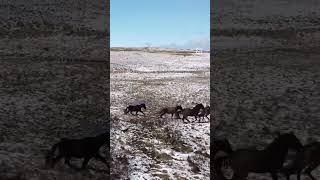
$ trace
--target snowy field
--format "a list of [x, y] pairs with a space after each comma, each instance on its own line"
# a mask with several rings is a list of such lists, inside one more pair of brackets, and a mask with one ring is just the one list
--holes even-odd
[[[179, 119], [171, 119], [169, 115], [165, 116], [161, 120], [158, 113], [162, 107], [180, 105], [184, 108], [189, 107], [194, 107], [195, 103], [202, 103], [205, 105], [210, 105], [209, 96], [209, 83], [210, 57], [209, 53], [194, 56], [160, 52], [148, 52], [141, 50], [136, 51], [111, 51], [111, 114], [112, 118], [111, 129], [111, 151], [113, 160], [111, 177], [123, 179], [129, 178], [133, 180], [138, 179], [209, 179], [209, 159], [210, 150], [209, 137], [210, 137], [208, 120], [204, 120], [203, 123], [189, 123], [185, 124]], [[145, 111], [146, 117], [140, 116], [125, 115], [123, 111], [129, 104], [139, 104], [144, 102], [148, 109]]]

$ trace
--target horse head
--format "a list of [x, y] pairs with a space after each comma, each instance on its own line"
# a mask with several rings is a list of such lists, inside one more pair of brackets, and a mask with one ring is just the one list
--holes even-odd
[[146, 110], [146, 105], [144, 103], [140, 105], [140, 106]]
[[176, 111], [180, 111], [178, 110], [182, 111], [183, 109], [181, 105], [177, 105], [176, 107]]
[[222, 140], [214, 140], [211, 146], [213, 147], [213, 155], [214, 157], [216, 153], [220, 151], [222, 151], [228, 154], [231, 154], [233, 151], [231, 145], [228, 140], [229, 139], [224, 139]]
[[103, 144], [111, 142], [110, 141], [110, 134], [107, 130], [107, 132], [102, 133], [96, 136], [96, 139]]
[[300, 150], [304, 147], [303, 146], [300, 141], [295, 135], [293, 132], [288, 132], [290, 133], [278, 134], [278, 137], [276, 138], [279, 142], [283, 143], [289, 148], [291, 148], [296, 150]]
[[196, 109], [200, 109], [198, 110], [203, 109], [204, 109], [204, 108], [203, 104], [198, 104], [193, 108]]

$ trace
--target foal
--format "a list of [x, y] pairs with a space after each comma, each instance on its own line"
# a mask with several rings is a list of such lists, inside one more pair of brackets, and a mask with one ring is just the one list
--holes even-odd
[[175, 107], [170, 107], [162, 108], [160, 112], [160, 117], [161, 119], [163, 115], [167, 114], [171, 114], [171, 119], [173, 119], [174, 114], [177, 114], [179, 117], [179, 112], [180, 112], [184, 109], [179, 105]]
[[125, 115], [126, 114], [129, 112], [131, 113], [129, 114], [135, 115], [131, 112], [136, 112], [135, 116], [136, 114], [137, 116], [139, 111], [140, 112], [145, 116], [144, 112], [140, 109], [144, 108], [146, 111], [146, 105], [143, 103], [139, 105], [129, 105], [124, 111]]
[[[69, 167], [73, 167], [75, 166], [70, 163], [70, 161], [72, 157], [79, 158], [84, 158], [81, 169], [85, 169], [86, 166], [91, 158], [95, 158], [101, 161], [106, 164], [108, 168], [110, 168], [109, 164], [105, 158], [100, 155], [99, 150], [102, 145], [111, 143], [110, 142], [109, 135], [109, 133], [104, 133], [94, 137], [87, 137], [80, 139], [73, 139], [63, 138], [57, 143], [53, 145], [51, 149], [46, 156], [46, 165], [50, 165], [52, 169], [56, 163], [61, 159], [64, 158], [65, 160], [65, 165], [66, 163]], [[55, 152], [58, 148], [58, 154], [55, 158], [54, 156]]]

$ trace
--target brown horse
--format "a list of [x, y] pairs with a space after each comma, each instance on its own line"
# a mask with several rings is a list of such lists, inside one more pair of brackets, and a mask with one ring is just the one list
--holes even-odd
[[282, 168], [281, 172], [286, 175], [287, 180], [291, 179], [290, 178], [290, 175], [295, 174], [297, 174], [297, 180], [300, 180], [300, 178], [302, 170], [304, 170], [304, 173], [308, 175], [312, 180], [316, 180], [316, 178], [310, 173], [319, 166], [320, 162], [320, 142], [314, 142], [309, 144], [308, 144], [303, 147], [303, 151], [299, 154], [297, 154], [297, 155], [293, 162], [287, 166]]
[[271, 174], [273, 180], [278, 180], [278, 173], [282, 167], [289, 148], [295, 149], [301, 151], [303, 147], [297, 137], [292, 133], [286, 133], [279, 136], [270, 144], [263, 150], [249, 149], [241, 149], [234, 151], [229, 155], [225, 157], [220, 158], [220, 161], [229, 161], [230, 166], [233, 170], [233, 178], [231, 179], [238, 180], [244, 180], [248, 176], [249, 172], [260, 173], [267, 173], [267, 172]]
[[204, 118], [208, 118], [206, 119], [210, 120], [208, 116], [209, 114], [210, 116], [210, 106], [207, 106], [201, 111], [200, 112], [198, 115], [199, 117], [199, 121], [200, 123], [200, 119], [201, 117], [203, 121]]
[[171, 119], [173, 119], [173, 115], [176, 114], [178, 116], [179, 116], [179, 112], [180, 112], [184, 109], [179, 105], [175, 107], [170, 107], [162, 108], [160, 112], [160, 117], [161, 119], [163, 115], [167, 114], [171, 114]]
[[190, 109], [191, 108], [187, 108], [183, 109], [182, 113], [183, 117], [182, 120], [185, 124], [184, 120], [188, 120], [186, 121], [191, 122], [186, 118], [189, 116], [194, 116], [196, 121], [198, 116], [198, 115], [201, 109], [204, 109], [204, 106], [201, 104], [197, 104], [194, 108]]

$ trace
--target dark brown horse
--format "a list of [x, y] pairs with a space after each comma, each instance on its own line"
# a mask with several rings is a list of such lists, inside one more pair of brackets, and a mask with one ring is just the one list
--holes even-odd
[[314, 142], [309, 144], [308, 144], [303, 147], [303, 151], [297, 154], [293, 162], [287, 166], [283, 167], [281, 171], [282, 173], [286, 175], [287, 180], [291, 179], [290, 178], [290, 175], [295, 174], [297, 174], [297, 180], [300, 180], [301, 173], [304, 169], [304, 173], [308, 175], [312, 180], [316, 180], [316, 179], [311, 173], [313, 170], [317, 168], [320, 164], [320, 142]]
[[301, 151], [303, 147], [297, 137], [292, 133], [285, 133], [276, 137], [272, 143], [268, 145], [265, 149], [261, 150], [253, 149], [241, 149], [233, 151], [230, 155], [226, 156], [227, 157], [220, 158], [220, 161], [229, 161], [231, 167], [234, 173], [232, 179], [237, 180], [243, 180], [247, 177], [250, 172], [259, 173], [267, 173], [267, 172], [271, 174], [273, 180], [278, 180], [278, 173], [282, 167], [286, 156], [290, 148], [295, 149]]
[[204, 118], [208, 118], [206, 119], [210, 120], [208, 116], [209, 114], [210, 116], [210, 106], [207, 106], [201, 111], [200, 112], [198, 115], [199, 117], [199, 121], [200, 123], [200, 119], [201, 117], [203, 121]]
[[186, 121], [191, 122], [186, 118], [189, 116], [194, 116], [196, 121], [198, 116], [198, 115], [201, 109], [204, 109], [204, 106], [201, 104], [197, 104], [194, 108], [190, 109], [191, 108], [187, 108], [183, 109], [182, 114], [183, 116], [182, 120], [185, 124], [185, 121], [183, 120], [188, 120]]
[[129, 105], [124, 111], [124, 112], [126, 115], [129, 111], [130, 113], [130, 114], [134, 115], [133, 112], [136, 112], [135, 116], [136, 114], [137, 116], [139, 111], [140, 112], [145, 116], [144, 112], [141, 110], [142, 108], [146, 109], [146, 105], [143, 103], [144, 104], [134, 105]]
[[[110, 136], [108, 132], [99, 135], [95, 137], [87, 137], [80, 139], [75, 139], [63, 138], [57, 143], [52, 146], [51, 150], [47, 153], [46, 158], [46, 165], [48, 165], [52, 167], [53, 168], [56, 163], [63, 158], [65, 159], [65, 164], [73, 168], [75, 168], [75, 166], [70, 163], [71, 158], [84, 158], [84, 160], [81, 168], [84, 169], [91, 158], [94, 158], [106, 164], [108, 168], [110, 168], [109, 164], [105, 158], [100, 155], [99, 151], [100, 147], [104, 145], [105, 144], [109, 144], [110, 142]], [[57, 149], [58, 150], [58, 154], [55, 158], [55, 153]]]
[[221, 139], [223, 140], [217, 139], [212, 141], [210, 146], [212, 147], [211, 151], [212, 157], [216, 157], [214, 156], [220, 151], [221, 151], [227, 154], [231, 154], [233, 151], [232, 147], [228, 140], [226, 139]]
[[[233, 153], [233, 151], [232, 147], [228, 139], [216, 139], [211, 142], [211, 148], [212, 146], [211, 152], [213, 159], [212, 171], [213, 179], [222, 180], [227, 180], [227, 178], [225, 178], [221, 170], [222, 167], [225, 167], [230, 166], [230, 161], [227, 157]], [[221, 157], [215, 158], [216, 154], [221, 151], [225, 153], [226, 155]], [[249, 147], [246, 149], [253, 150], [257, 150], [257, 148], [255, 147]]]
[[210, 179], [219, 180], [227, 180], [224, 176], [221, 170], [221, 168], [226, 166], [226, 164], [228, 164], [226, 156], [221, 157], [217, 158], [215, 157], [218, 152], [223, 152], [228, 155], [227, 156], [231, 154], [233, 151], [231, 145], [227, 139], [216, 139], [212, 141], [210, 147], [211, 145], [211, 153], [213, 158], [211, 162], [212, 162], [212, 166], [211, 173], [210, 173], [212, 178]]
[[162, 108], [160, 112], [160, 117], [161, 119], [163, 115], [167, 114], [171, 114], [171, 119], [173, 119], [173, 117], [176, 113], [177, 116], [179, 116], [179, 112], [180, 112], [184, 109], [179, 105], [175, 107], [170, 107]]

